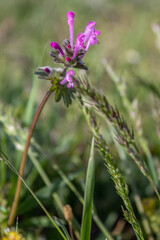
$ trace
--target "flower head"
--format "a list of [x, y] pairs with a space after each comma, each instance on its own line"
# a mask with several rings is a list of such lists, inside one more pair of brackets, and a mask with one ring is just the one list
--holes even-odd
[[96, 22], [93, 21], [89, 22], [85, 29], [84, 33], [79, 33], [74, 44], [74, 23], [75, 13], [71, 11], [67, 14], [70, 36], [70, 40], [66, 39], [63, 42], [62, 48], [57, 42], [51, 42], [51, 47], [55, 49], [51, 51], [50, 56], [52, 56], [55, 63], [63, 64], [63, 68], [52, 68], [48, 66], [39, 67], [35, 73], [38, 75], [38, 78], [47, 80], [51, 81], [52, 85], [53, 85], [50, 91], [55, 93], [55, 101], [58, 102], [63, 98], [64, 104], [68, 107], [72, 103], [72, 99], [74, 99], [75, 88], [74, 87], [74, 78], [75, 72], [72, 70], [67, 71], [68, 68], [73, 68], [89, 70], [82, 60], [91, 45], [95, 45], [99, 42], [98, 37], [101, 32], [95, 29]]
[[10, 232], [6, 233], [6, 236], [4, 236], [3, 235], [2, 240], [25, 240], [22, 236], [22, 235], [14, 231], [8, 231]]
[[[85, 30], [84, 33], [80, 33], [78, 36], [76, 43], [75, 50], [73, 55], [73, 59], [75, 59], [80, 49], [81, 51], [81, 49], [85, 50], [84, 55], [83, 53], [80, 57], [80, 59], [82, 59], [90, 46], [93, 45], [97, 44], [99, 42], [97, 36], [99, 36], [101, 32], [97, 30], [94, 29], [96, 28], [94, 28], [96, 24], [96, 22], [92, 21], [91, 23], [90, 21], [88, 25], [87, 25]], [[86, 46], [85, 44], [86, 42]]]
[[[85, 55], [91, 45], [96, 45], [99, 41], [97, 37], [99, 36], [101, 32], [95, 29], [96, 22], [93, 21], [89, 22], [85, 29], [84, 33], [79, 33], [75, 44], [74, 43], [74, 23], [75, 13], [71, 11], [69, 11], [67, 15], [68, 19], [68, 23], [70, 31], [70, 41], [66, 39], [63, 43], [64, 51], [62, 49], [57, 42], [52, 42], [50, 46], [57, 50], [58, 50], [60, 54], [59, 55], [56, 51], [52, 51], [50, 55], [54, 58], [54, 62], [63, 64], [70, 67], [74, 67], [82, 69], [88, 69], [83, 62], [82, 59]], [[49, 74], [49, 70], [48, 72], [46, 68], [46, 73]]]

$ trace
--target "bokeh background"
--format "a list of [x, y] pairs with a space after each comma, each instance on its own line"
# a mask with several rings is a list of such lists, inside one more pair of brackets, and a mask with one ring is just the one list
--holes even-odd
[[[135, 127], [135, 134], [141, 127], [158, 169], [160, 152], [159, 143], [159, 131], [160, 123], [158, 115], [160, 92], [160, 54], [157, 44], [157, 37], [153, 31], [153, 24], [160, 22], [160, 0], [98, 0], [80, 0], [48, 0], [44, 1], [40, 0], [0, 0], [0, 139], [2, 148], [15, 166], [19, 167], [23, 146], [27, 132], [39, 103], [50, 85], [47, 81], [38, 79], [34, 74], [37, 67], [47, 65], [55, 67], [52, 59], [49, 55], [51, 49], [50, 42], [55, 41], [61, 44], [65, 38], [69, 38], [69, 30], [67, 22], [67, 11], [74, 11], [76, 15], [75, 20], [75, 37], [84, 30], [89, 21], [96, 21], [96, 28], [101, 31], [100, 44], [90, 48], [84, 60], [89, 69], [87, 74], [90, 81], [94, 83], [96, 87], [103, 90], [110, 102], [118, 107], [128, 121], [129, 125]], [[34, 140], [32, 148], [32, 154], [41, 164], [51, 182], [59, 184], [56, 190], [64, 204], [69, 203], [72, 207], [77, 220], [81, 222], [82, 206], [72, 192], [68, 189], [59, 175], [52, 167], [55, 162], [73, 182], [82, 194], [83, 192], [84, 180], [92, 135], [76, 100], [67, 110], [62, 101], [56, 104], [51, 96], [40, 118], [34, 134]], [[99, 215], [109, 230], [113, 231], [118, 221], [122, 218], [121, 201], [115, 191], [113, 183], [104, 166], [101, 156], [97, 152], [96, 157], [96, 165], [95, 204]], [[19, 211], [19, 227], [29, 239], [41, 239], [40, 236], [46, 239], [55, 239], [56, 234], [51, 228], [48, 222], [38, 221], [38, 217], [43, 220], [43, 213], [36, 204], [28, 204], [34, 201], [26, 190], [23, 190]], [[134, 126], [123, 106], [120, 95], [117, 90], [116, 85], [106, 71], [104, 59], [106, 59], [120, 78], [124, 79], [128, 99], [132, 104], [134, 100], [138, 101], [138, 110], [141, 120], [141, 126]], [[16, 178], [10, 170], [1, 165], [1, 204], [9, 210], [14, 194]], [[32, 161], [33, 156], [28, 159], [25, 176], [35, 192], [45, 186]], [[131, 167], [134, 180], [140, 190], [142, 198], [149, 196], [153, 197], [153, 192], [144, 178], [133, 163]], [[40, 198], [54, 215], [62, 216], [51, 195], [47, 192], [41, 194]], [[102, 121], [102, 127], [111, 151], [118, 163], [120, 158], [106, 124]], [[116, 239], [134, 239], [134, 235], [129, 225], [125, 224], [122, 237]], [[104, 239], [94, 222], [92, 239]], [[77, 70], [78, 75], [82, 73]], [[128, 170], [123, 167], [123, 171]]]

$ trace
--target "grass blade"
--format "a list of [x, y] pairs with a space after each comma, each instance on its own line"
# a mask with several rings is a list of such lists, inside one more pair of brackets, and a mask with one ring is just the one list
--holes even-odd
[[[70, 189], [75, 195], [81, 203], [83, 206], [84, 204], [84, 200], [80, 193], [77, 189], [73, 184], [69, 178], [65, 175], [59, 167], [58, 165], [54, 164], [53, 167], [58, 173], [63, 180]], [[94, 204], [93, 206], [93, 218], [95, 222], [101, 231], [108, 240], [113, 240], [112, 236], [111, 235], [106, 228], [103, 223], [100, 219], [96, 212], [94, 208]], [[62, 207], [61, 208], [62, 210]]]
[[54, 217], [54, 219], [59, 227], [61, 227], [61, 228], [63, 231], [67, 239], [67, 240], [71, 240], [71, 238], [66, 229], [60, 220], [61, 219], [59, 219], [56, 217]]
[[88, 164], [86, 180], [85, 192], [84, 201], [83, 216], [82, 220], [81, 233], [81, 240], [90, 240], [91, 231], [92, 215], [93, 200], [94, 188], [95, 169], [94, 154], [94, 139], [93, 137], [92, 142], [90, 156]]

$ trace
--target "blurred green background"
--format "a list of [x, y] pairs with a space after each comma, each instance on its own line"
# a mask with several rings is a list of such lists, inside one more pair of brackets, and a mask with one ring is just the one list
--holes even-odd
[[[38, 80], [34, 73], [37, 67], [47, 65], [56, 67], [49, 55], [50, 51], [50, 42], [55, 41], [61, 44], [65, 38], [69, 38], [69, 30], [67, 22], [67, 11], [74, 11], [76, 15], [75, 20], [75, 39], [79, 32], [83, 32], [89, 21], [97, 21], [96, 29], [101, 31], [100, 44], [90, 48], [84, 60], [89, 69], [88, 74], [89, 80], [105, 93], [112, 104], [117, 106], [126, 118], [128, 119], [128, 114], [123, 105], [119, 94], [115, 85], [106, 72], [103, 60], [107, 59], [113, 68], [121, 78], [125, 80], [127, 96], [130, 101], [137, 100], [142, 123], [143, 133], [151, 150], [150, 150], [159, 167], [159, 123], [152, 113], [158, 110], [160, 94], [160, 53], [156, 45], [156, 37], [152, 30], [152, 24], [159, 22], [160, 4], [159, 0], [120, 0], [92, 0], [84, 1], [72, 0], [68, 1], [62, 0], [0, 0], [0, 122], [0, 136], [1, 146], [17, 168], [22, 155], [22, 150], [20, 144], [24, 140], [35, 112], [42, 98], [51, 84], [42, 80]], [[67, 110], [62, 102], [56, 104], [51, 96], [40, 118], [34, 134], [34, 139], [39, 146], [32, 149], [51, 181], [61, 183], [58, 192], [64, 204], [69, 203], [72, 207], [77, 219], [81, 221], [82, 207], [75, 196], [65, 185], [58, 174], [51, 166], [54, 162], [71, 178], [79, 190], [83, 192], [84, 179], [86, 166], [88, 160], [91, 137], [92, 135], [76, 100]], [[117, 195], [112, 182], [103, 164], [101, 157], [97, 153], [96, 160], [95, 204], [100, 217], [105, 223], [108, 229], [112, 231], [118, 219], [122, 217], [121, 208], [121, 201]], [[34, 222], [32, 209], [29, 210], [22, 205], [25, 200], [30, 198], [30, 194], [26, 191], [23, 195], [21, 201], [19, 227], [24, 230], [26, 236], [29, 232], [32, 237], [43, 235], [45, 239], [53, 239], [52, 230], [47, 224], [46, 228], [38, 227]], [[6, 207], [10, 206], [13, 199], [16, 178], [10, 170], [6, 168], [6, 178], [1, 177], [1, 191]], [[26, 170], [26, 178], [30, 179], [30, 173], [33, 172], [33, 178], [30, 182], [32, 188], [36, 191], [45, 186], [29, 159]], [[142, 197], [152, 196], [152, 191], [133, 163], [132, 168], [136, 183], [142, 189], [140, 193]], [[111, 151], [118, 163], [119, 158], [116, 148], [103, 120], [102, 125]], [[62, 217], [50, 196], [48, 200], [44, 198], [43, 202], [53, 214]], [[93, 239], [104, 239], [95, 225], [93, 231]], [[36, 204], [33, 209], [35, 216], [41, 216], [43, 213]], [[124, 235], [122, 239], [135, 239], [130, 237]], [[135, 126], [129, 119], [128, 121], [130, 126]], [[128, 231], [127, 226], [123, 233]], [[9, 181], [13, 183], [6, 186]], [[78, 75], [82, 73], [77, 70]]]

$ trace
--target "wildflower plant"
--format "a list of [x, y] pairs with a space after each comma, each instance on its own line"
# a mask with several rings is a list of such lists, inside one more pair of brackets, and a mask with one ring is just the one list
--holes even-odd
[[71, 104], [74, 97], [75, 90], [74, 87], [74, 82], [75, 70], [67, 70], [70, 68], [75, 68], [88, 70], [87, 66], [84, 64], [83, 59], [89, 48], [92, 45], [98, 44], [99, 41], [97, 37], [101, 32], [95, 29], [96, 22], [89, 22], [85, 29], [84, 33], [79, 33], [75, 43], [74, 42], [74, 20], [75, 16], [74, 12], [70, 11], [67, 15], [68, 17], [68, 22], [70, 33], [70, 40], [66, 39], [63, 42], [62, 47], [56, 42], [51, 42], [52, 52], [51, 50], [50, 56], [53, 57], [54, 62], [63, 64], [63, 68], [54, 68], [47, 66], [43, 67], [39, 67], [35, 73], [39, 76], [39, 78], [48, 80], [52, 82], [52, 87], [49, 92], [55, 92], [55, 101], [58, 102], [63, 98], [64, 103], [67, 107]]
[[[82, 60], [87, 52], [90, 46], [93, 45], [98, 44], [99, 41], [97, 37], [101, 32], [95, 29], [96, 22], [89, 22], [84, 31], [84, 33], [79, 33], [75, 44], [74, 41], [74, 19], [75, 15], [73, 12], [69, 12], [67, 16], [68, 16], [68, 21], [70, 33], [70, 40], [63, 40], [62, 48], [57, 42], [51, 42], [52, 51], [51, 51], [50, 55], [53, 59], [55, 63], [60, 63], [64, 66], [61, 68], [54, 68], [49, 66], [39, 67], [35, 73], [38, 75], [38, 78], [48, 80], [51, 82], [51, 87], [47, 92], [42, 100], [36, 113], [30, 128], [23, 155], [19, 172], [19, 176], [23, 177], [27, 158], [28, 151], [33, 132], [40, 115], [48, 99], [53, 92], [54, 94], [54, 98], [57, 103], [63, 98], [64, 104], [68, 107], [72, 103], [72, 99], [74, 99], [75, 87], [75, 71], [68, 68], [88, 69]], [[22, 181], [20, 177], [18, 180], [17, 187], [13, 204], [8, 223], [10, 225], [12, 225], [15, 218], [16, 213], [18, 206], [20, 196]]]
[[[18, 176], [19, 176], [15, 197], [9, 219], [9, 226], [13, 224], [18, 206], [26, 161], [29, 148], [34, 129], [45, 104], [52, 93], [54, 93], [55, 102], [59, 102], [62, 98], [66, 107], [71, 105], [73, 99], [77, 98], [81, 104], [83, 112], [85, 108], [85, 115], [87, 115], [89, 126], [93, 133], [97, 147], [102, 154], [106, 166], [115, 184], [116, 189], [123, 201], [126, 209], [122, 208], [125, 218], [132, 226], [138, 239], [142, 240], [144, 239], [142, 231], [133, 209], [129, 196], [129, 190], [124, 178], [121, 174], [118, 168], [114, 163], [113, 158], [100, 132], [96, 122], [90, 113], [90, 109], [92, 108], [103, 115], [115, 128], [116, 132], [116, 138], [120, 145], [125, 149], [135, 162], [142, 173], [149, 180], [157, 195], [160, 199], [158, 191], [146, 164], [141, 155], [134, 136], [134, 131], [130, 129], [118, 109], [110, 105], [106, 97], [89, 83], [88, 81], [76, 77], [75, 69], [89, 70], [83, 61], [83, 60], [90, 47], [99, 43], [98, 37], [101, 32], [95, 29], [96, 22], [92, 21], [88, 23], [83, 33], [79, 33], [75, 41], [74, 36], [74, 25], [75, 15], [71, 10], [67, 15], [70, 35], [70, 39], [65, 39], [61, 46], [56, 42], [51, 42], [51, 51], [50, 55], [53, 59], [54, 63], [62, 64], [62, 67], [57, 67], [59, 68], [48, 66], [38, 67], [35, 73], [39, 79], [49, 80], [52, 84], [42, 100], [36, 113], [30, 128], [24, 151]], [[85, 201], [84, 206], [83, 219], [90, 219], [82, 223], [81, 240], [89, 240], [91, 230], [93, 191], [94, 182], [89, 179], [94, 179], [94, 161], [91, 166], [88, 167], [86, 182]], [[61, 234], [64, 239], [70, 239], [67, 234], [64, 236], [63, 232], [58, 228], [57, 221], [63, 230], [62, 224], [57, 220], [52, 219], [46, 210], [45, 211], [54, 225]], [[73, 240], [74, 238], [72, 230], [72, 220], [66, 220], [69, 222], [71, 239]], [[91, 161], [93, 161], [94, 140], [92, 141]], [[86, 108], [85, 103], [86, 98], [88, 101], [89, 108]], [[92, 197], [88, 197], [87, 192], [91, 191]], [[107, 239], [113, 240], [112, 236]], [[88, 208], [90, 215], [87, 215]], [[90, 174], [92, 174], [92, 178], [90, 178]], [[87, 232], [87, 236], [83, 233]], [[38, 203], [40, 201], [36, 199]]]

